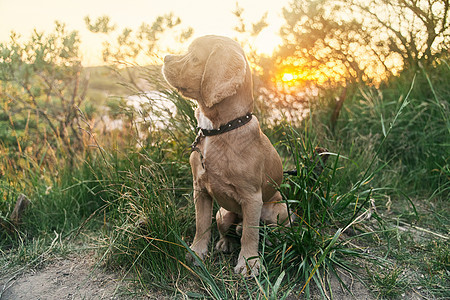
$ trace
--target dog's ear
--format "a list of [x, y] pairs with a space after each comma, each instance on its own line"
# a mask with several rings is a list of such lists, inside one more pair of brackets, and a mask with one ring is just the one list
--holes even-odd
[[210, 54], [207, 60], [203, 74], [201, 85], [201, 94], [206, 106], [210, 107], [218, 103], [227, 97], [234, 95], [244, 82], [246, 73], [246, 60], [244, 56], [236, 50], [218, 45], [213, 50]]

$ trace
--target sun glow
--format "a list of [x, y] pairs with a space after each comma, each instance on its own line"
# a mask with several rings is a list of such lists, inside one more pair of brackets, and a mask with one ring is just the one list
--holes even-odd
[[315, 84], [322, 85], [327, 82], [343, 82], [345, 78], [344, 75], [345, 70], [339, 65], [335, 65], [325, 64], [318, 67], [312, 68], [308, 65], [302, 66], [298, 64], [296, 66], [294, 61], [294, 67], [288, 67], [279, 71], [276, 76], [272, 79], [275, 84], [280, 85], [285, 88], [298, 88], [306, 84], [310, 83]]
[[283, 72], [278, 73], [279, 75], [275, 77], [273, 81], [279, 84], [281, 84], [285, 87], [293, 87], [298, 85], [300, 81], [302, 81], [304, 78], [303, 74], [300, 73], [294, 70], [286, 70]]
[[292, 75], [294, 74], [288, 73], [284, 73], [281, 79], [284, 82], [290, 82], [294, 80], [296, 76]]

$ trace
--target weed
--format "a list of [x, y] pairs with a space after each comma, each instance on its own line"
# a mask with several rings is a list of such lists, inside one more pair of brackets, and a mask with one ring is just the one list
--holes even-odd
[[404, 292], [408, 285], [407, 281], [403, 272], [400, 268], [395, 266], [391, 269], [384, 269], [379, 267], [374, 270], [366, 269], [371, 285], [372, 291], [376, 293], [378, 298], [394, 298], [400, 296]]

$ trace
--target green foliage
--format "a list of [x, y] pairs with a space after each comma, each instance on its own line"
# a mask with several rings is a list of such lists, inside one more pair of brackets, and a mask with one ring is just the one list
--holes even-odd
[[[270, 246], [266, 246], [265, 260], [269, 268], [269, 273], [273, 276], [279, 276], [286, 272], [287, 282], [299, 282], [302, 287], [299, 293], [305, 292], [308, 298], [310, 294], [310, 282], [315, 285], [323, 297], [330, 292], [330, 288], [326, 284], [326, 277], [330, 274], [337, 275], [337, 268], [353, 273], [357, 271], [349, 264], [348, 257], [362, 254], [344, 245], [348, 242], [342, 235], [350, 227], [361, 221], [371, 211], [370, 204], [374, 197], [372, 189], [360, 189], [361, 184], [355, 180], [359, 174], [353, 174], [353, 180], [354, 186], [344, 192], [339, 192], [340, 174], [348, 171], [339, 165], [339, 155], [333, 155], [331, 165], [321, 172], [319, 166], [323, 163], [314, 152], [314, 146], [313, 137], [306, 132], [302, 135], [291, 129], [286, 138], [285, 144], [291, 152], [297, 167], [297, 175], [287, 178], [286, 182], [282, 187], [283, 195], [291, 211], [297, 215], [297, 220], [290, 227], [277, 227], [271, 230], [268, 236], [262, 239], [268, 240]], [[364, 174], [370, 178], [374, 174]]]
[[[17, 157], [11, 160], [15, 166], [21, 155], [38, 155], [44, 158], [49, 148], [55, 150], [60, 147], [69, 154], [69, 159], [75, 155], [74, 150], [83, 148], [83, 138], [78, 129], [78, 109], [84, 101], [86, 92], [86, 81], [81, 75], [82, 68], [79, 55], [79, 39], [77, 31], [67, 32], [64, 25], [57, 22], [53, 33], [47, 34], [34, 31], [30, 39], [24, 42], [13, 32], [9, 43], [0, 43], [0, 122], [2, 146], [6, 148], [6, 155], [0, 154], [3, 161], [9, 161], [8, 156]], [[25, 167], [19, 164], [12, 169], [19, 169]]]
[[154, 161], [144, 153], [136, 154], [139, 158], [129, 153], [129, 163], [122, 166], [107, 161], [102, 172], [97, 174], [97, 181], [102, 191], [102, 197], [108, 207], [105, 209], [107, 226], [104, 231], [105, 238], [104, 249], [104, 255], [112, 266], [117, 265], [137, 273], [140, 281], [162, 286], [175, 282], [177, 274], [180, 270], [179, 260], [184, 260], [184, 250], [178, 243], [178, 237], [182, 235], [185, 229], [186, 215], [182, 212], [187, 204], [185, 199], [177, 194], [173, 188], [175, 181], [166, 175], [167, 166]]
[[[114, 143], [107, 147], [100, 146], [97, 140], [98, 152], [93, 159], [86, 160], [86, 164], [94, 178], [95, 196], [105, 204], [94, 212], [96, 216], [102, 215], [105, 220], [100, 244], [103, 258], [112, 267], [117, 266], [136, 275], [143, 289], [151, 286], [165, 289], [175, 283], [180, 273], [185, 275], [183, 266], [185, 251], [178, 238], [185, 235], [193, 221], [193, 207], [188, 198], [191, 194], [192, 181], [186, 155], [186, 138], [192, 138], [196, 135], [193, 129], [194, 115], [192, 103], [173, 91], [167, 91], [156, 95], [142, 94], [142, 98], [147, 100], [138, 109], [127, 105], [117, 107], [116, 111], [130, 119], [130, 136], [121, 136], [118, 142], [123, 143], [123, 138], [128, 140], [127, 145]], [[143, 118], [158, 112], [157, 108], [163, 109], [167, 102], [173, 102], [178, 114], [159, 121], [164, 123], [164, 127], [154, 130], [153, 119]], [[143, 132], [149, 133], [142, 138], [139, 134]], [[86, 131], [90, 132], [92, 128], [87, 126]]]
[[[383, 139], [390, 125], [395, 120], [397, 124], [386, 141], [385, 145], [380, 151], [379, 157], [382, 162], [389, 162], [389, 166], [402, 166], [395, 171], [401, 173], [402, 182], [389, 181], [393, 186], [409, 186], [418, 193], [424, 192], [430, 196], [434, 191], [443, 196], [449, 192], [448, 174], [444, 173], [449, 163], [448, 158], [450, 137], [449, 132], [449, 106], [446, 100], [449, 96], [448, 86], [449, 68], [444, 63], [440, 63], [432, 72], [434, 85], [429, 85], [426, 77], [429, 73], [424, 70], [415, 75], [415, 81], [408, 100], [409, 104], [401, 110], [401, 115], [396, 118], [396, 111], [401, 105], [408, 92], [407, 88], [414, 75], [407, 71], [401, 76], [393, 79], [381, 90], [370, 88], [364, 88], [346, 102], [340, 119], [336, 136], [339, 140], [358, 142], [357, 148], [364, 147], [370, 139], [372, 144]], [[433, 94], [432, 90], [436, 91], [436, 98]]]
[[[16, 182], [10, 179], [10, 174], [0, 179], [1, 192], [0, 211], [0, 223], [1, 227], [0, 234], [0, 248], [7, 249], [12, 247], [22, 251], [28, 251], [29, 243], [36, 243], [45, 249], [56, 235], [60, 238], [70, 238], [74, 236], [82, 223], [90, 217], [92, 213], [103, 205], [102, 199], [97, 197], [98, 185], [95, 181], [90, 169], [82, 166], [74, 170], [71, 165], [66, 163], [61, 169], [57, 170], [42, 168], [38, 161], [31, 157], [25, 157], [27, 167], [23, 172], [20, 182]], [[30, 199], [31, 204], [25, 211], [18, 228], [10, 222], [10, 215], [19, 194], [24, 194]], [[90, 222], [88, 228], [96, 227], [95, 222]], [[36, 250], [36, 254], [40, 254], [40, 250]]]
[[110, 24], [110, 20], [109, 16], [104, 16], [100, 17], [96, 20], [94, 24], [91, 23], [91, 20], [89, 16], [86, 16], [84, 19], [85, 22], [88, 30], [94, 33], [104, 33], [106, 34], [110, 32], [115, 30], [117, 26], [114, 24]]

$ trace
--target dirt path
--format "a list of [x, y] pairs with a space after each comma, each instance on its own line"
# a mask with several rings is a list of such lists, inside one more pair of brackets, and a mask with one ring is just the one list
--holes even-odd
[[[97, 261], [95, 255], [72, 255], [66, 258], [56, 258], [42, 268], [36, 269], [31, 269], [24, 273], [15, 276], [9, 275], [0, 278], [0, 300], [10, 300], [21, 299], [34, 300], [91, 299], [172, 299], [163, 293], [156, 291], [150, 296], [138, 292], [140, 296], [130, 295], [130, 291], [134, 289], [122, 281], [120, 275], [109, 272], [100, 267], [95, 266]], [[369, 289], [347, 273], [340, 272], [341, 278], [352, 292], [345, 291], [334, 275], [329, 278], [333, 293], [333, 298], [340, 300], [354, 299], [363, 300], [376, 300], [376, 295], [370, 293]], [[426, 298], [435, 299], [431, 296], [425, 297], [413, 289], [409, 289], [400, 296], [401, 299], [410, 299], [417, 300]], [[312, 291], [312, 299], [322, 299], [321, 293], [313, 287]], [[298, 295], [294, 293], [286, 299], [298, 299]]]
[[56, 259], [46, 266], [38, 270], [30, 270], [26, 273], [22, 275], [14, 277], [8, 276], [0, 279], [0, 300], [25, 299], [47, 299], [51, 300], [62, 299], [126, 299], [127, 297], [117, 295], [119, 287], [122, 285], [119, 276], [115, 274], [108, 273], [96, 267], [94, 258], [87, 256], [73, 256], [63, 259]]

